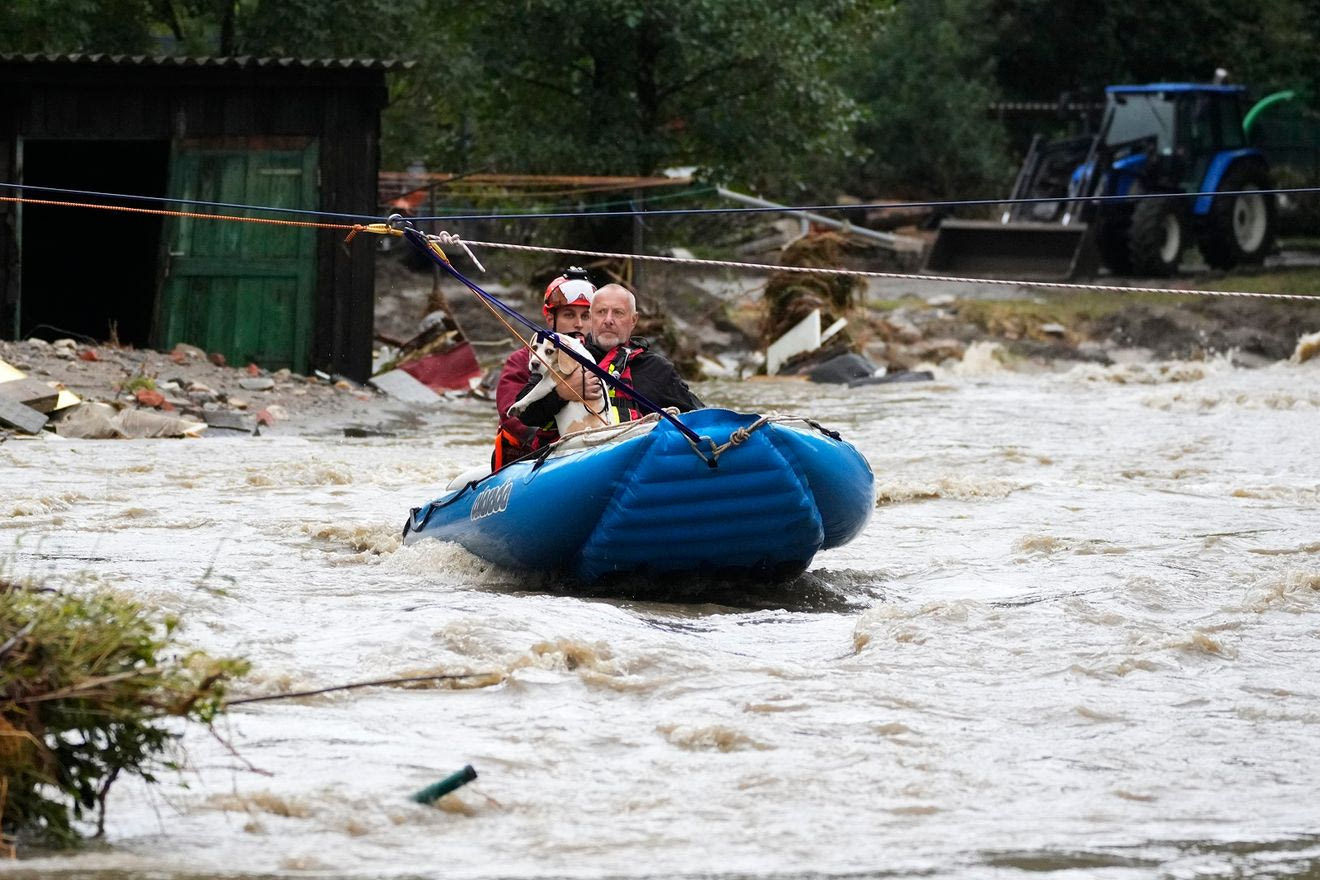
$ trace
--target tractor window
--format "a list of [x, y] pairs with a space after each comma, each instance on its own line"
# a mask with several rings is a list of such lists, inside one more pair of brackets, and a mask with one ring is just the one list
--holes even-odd
[[1186, 114], [1185, 128], [1188, 140], [1187, 145], [1191, 156], [1200, 156], [1216, 150], [1218, 145], [1219, 116], [1216, 110], [1216, 104], [1211, 96], [1200, 94], [1189, 98], [1182, 106]]
[[1246, 138], [1243, 129], [1240, 108], [1235, 96], [1222, 99], [1218, 103], [1220, 126], [1220, 146], [1225, 149], [1237, 149], [1246, 145]]
[[1166, 154], [1172, 151], [1174, 143], [1175, 103], [1161, 94], [1149, 93], [1110, 93], [1112, 117], [1105, 139], [1106, 146], [1114, 147], [1148, 138], [1155, 138], [1159, 152]]

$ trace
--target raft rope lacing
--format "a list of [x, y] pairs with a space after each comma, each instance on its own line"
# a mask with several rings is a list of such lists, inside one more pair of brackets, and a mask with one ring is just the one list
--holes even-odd
[[702, 437], [712, 446], [709, 458], [690, 440], [688, 441], [696, 454], [706, 460], [711, 467], [715, 467], [720, 456], [725, 452], [747, 441], [753, 433], [766, 425], [791, 422], [803, 422], [834, 440], [841, 440], [841, 435], [837, 432], [826, 428], [818, 422], [806, 417], [768, 414], [760, 417], [750, 425], [739, 427], [729, 434], [729, 439], [723, 444], [715, 445], [710, 437]]

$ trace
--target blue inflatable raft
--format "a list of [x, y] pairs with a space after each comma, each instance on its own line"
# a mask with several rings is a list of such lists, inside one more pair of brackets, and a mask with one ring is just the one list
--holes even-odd
[[405, 544], [428, 538], [456, 542], [479, 557], [507, 568], [559, 572], [589, 583], [615, 575], [641, 576], [686, 573], [715, 576], [789, 577], [804, 570], [818, 551], [846, 544], [862, 530], [874, 506], [873, 476], [867, 462], [852, 445], [808, 420], [743, 414], [706, 408], [677, 417], [703, 441], [696, 445], [671, 423], [655, 417], [567, 437], [540, 455], [467, 482], [412, 512], [404, 528]]

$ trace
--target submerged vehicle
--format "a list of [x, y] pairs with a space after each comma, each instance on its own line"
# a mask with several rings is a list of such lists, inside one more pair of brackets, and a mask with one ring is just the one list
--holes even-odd
[[540, 453], [483, 476], [457, 478], [446, 494], [412, 511], [403, 529], [406, 545], [429, 537], [457, 543], [477, 556], [506, 568], [560, 573], [586, 583], [623, 576], [662, 577], [681, 575], [783, 579], [802, 573], [818, 551], [846, 544], [861, 532], [874, 506], [874, 479], [867, 461], [853, 446], [810, 420], [702, 409], [676, 417], [702, 440], [696, 444], [670, 421], [655, 416], [571, 435]]
[[[1187, 244], [1194, 240], [1207, 264], [1218, 269], [1262, 261], [1275, 244], [1276, 197], [1263, 191], [1273, 186], [1265, 154], [1250, 143], [1249, 132], [1256, 110], [1244, 114], [1245, 87], [1225, 84], [1159, 83], [1108, 86], [1102, 122], [1096, 134], [1048, 143], [1035, 137], [1013, 188], [1010, 204], [997, 221], [944, 221], [922, 267], [929, 273], [1040, 280], [1059, 280], [1094, 274], [1100, 262], [1113, 273], [1164, 276], [1175, 273]], [[1270, 95], [1257, 108], [1278, 98]]]

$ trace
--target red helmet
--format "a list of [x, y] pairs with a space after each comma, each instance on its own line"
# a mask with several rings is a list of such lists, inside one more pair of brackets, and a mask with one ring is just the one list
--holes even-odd
[[573, 266], [564, 274], [554, 279], [546, 288], [543, 305], [543, 314], [548, 320], [556, 309], [565, 306], [590, 306], [596, 290], [587, 278], [585, 271]]

